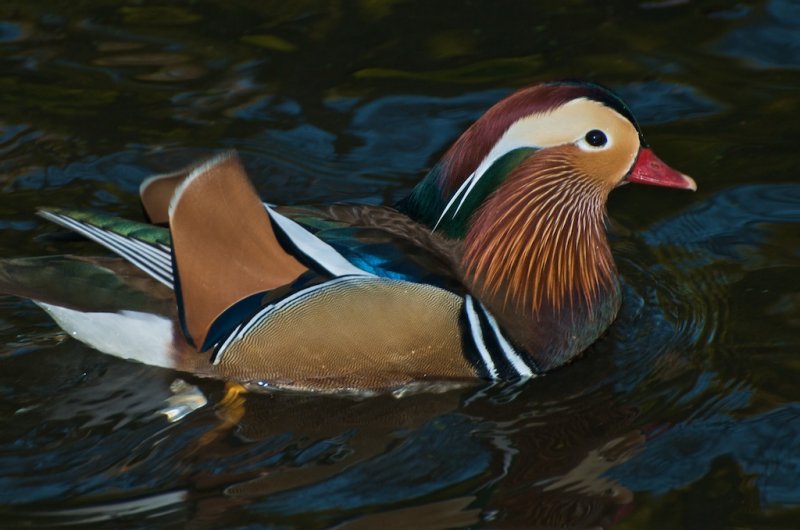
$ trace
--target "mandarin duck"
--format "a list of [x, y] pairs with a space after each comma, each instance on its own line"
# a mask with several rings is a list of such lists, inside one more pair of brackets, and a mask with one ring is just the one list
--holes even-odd
[[555, 82], [523, 88], [497, 103], [464, 132], [408, 196], [392, 207], [354, 204], [281, 207], [261, 202], [235, 153], [227, 153], [176, 173], [148, 178], [139, 191], [150, 223], [130, 221], [100, 214], [60, 209], [42, 209], [39, 215], [106, 247], [119, 258], [58, 257], [3, 260], [0, 270], [0, 291], [33, 299], [70, 335], [104, 353], [192, 373], [257, 385], [328, 391], [389, 389], [416, 382], [529, 378], [567, 364], [599, 338], [616, 317], [621, 298], [619, 281], [605, 231], [607, 195], [625, 182], [696, 190], [694, 180], [663, 163], [649, 148], [629, 108], [611, 90], [588, 82]]

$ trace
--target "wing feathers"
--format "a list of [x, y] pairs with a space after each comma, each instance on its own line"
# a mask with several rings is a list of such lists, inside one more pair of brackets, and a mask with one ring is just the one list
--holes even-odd
[[333, 276], [355, 275], [362, 276], [375, 276], [359, 268], [351, 263], [332, 247], [291, 219], [277, 212], [274, 208], [265, 204], [266, 209], [271, 219], [284, 236], [288, 244], [307, 258]]
[[143, 181], [140, 186], [139, 192], [142, 205], [150, 221], [155, 224], [162, 224], [167, 223], [169, 219], [169, 215], [168, 211], [170, 203], [175, 191], [186, 178], [197, 166], [196, 164], [172, 173], [152, 176]]
[[[116, 231], [111, 226], [107, 227], [94, 223], [93, 219], [78, 212], [54, 210], [39, 210], [39, 215], [48, 220], [65, 228], [72, 230], [105, 247], [134, 264], [149, 275], [170, 288], [173, 288], [172, 268], [169, 247], [157, 241], [149, 241]], [[135, 226], [136, 224], [128, 221], [129, 225]], [[98, 220], [103, 218], [95, 216]], [[150, 228], [148, 225], [142, 228]]]
[[240, 380], [261, 381], [304, 388], [381, 388], [394, 387], [415, 379], [467, 379], [475, 377], [475, 372], [459, 350], [462, 340], [458, 319], [462, 298], [443, 289], [399, 280], [361, 276], [342, 276], [301, 290], [272, 304], [268, 304], [234, 329], [217, 349], [214, 363], [218, 370]]
[[169, 206], [169, 222], [172, 234], [174, 265], [179, 286], [177, 290], [180, 316], [188, 339], [198, 346], [202, 345], [214, 320], [233, 304], [250, 295], [288, 284], [308, 269], [282, 248], [274, 233], [272, 223], [237, 157], [229, 152], [196, 168], [177, 188]]

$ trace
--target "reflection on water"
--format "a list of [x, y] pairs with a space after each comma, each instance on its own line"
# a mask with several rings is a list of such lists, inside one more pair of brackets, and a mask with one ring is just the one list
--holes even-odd
[[218, 383], [107, 358], [67, 338], [32, 303], [0, 298], [0, 528], [39, 525], [232, 528], [440, 529], [455, 528], [794, 528], [800, 515], [798, 477], [800, 302], [800, 196], [796, 159], [800, 42], [798, 7], [789, 0], [748, 2], [545, 2], [499, 11], [493, 3], [347, 2], [212, 2], [182, 6], [87, 2], [56, 10], [45, 3], [13, 2], [0, 5], [0, 160], [2, 256], [99, 252], [94, 246], [51, 235], [32, 214], [37, 205], [89, 207], [138, 219], [137, 186], [146, 175], [176, 168], [220, 149], [237, 148], [265, 198], [281, 204], [352, 199], [380, 202], [400, 198], [456, 136], [487, 107], [517, 86], [543, 79], [586, 77], [612, 85], [629, 101], [653, 147], [667, 160], [696, 178], [701, 190], [694, 196], [628, 186], [612, 194], [610, 229], [626, 296], [618, 322], [574, 365], [523, 385], [479, 385], [433, 393], [359, 399], [282, 393], [246, 394]]
[[[131, 403], [131, 398], [142, 394], [106, 388], [112, 383], [124, 385], [144, 375], [145, 367], [120, 378], [130, 367], [112, 360], [86, 391], [71, 389], [60, 407], [16, 411], [17, 420], [3, 430], [18, 442], [16, 464], [8, 467], [4, 502], [15, 507], [5, 516], [18, 525], [67, 519], [76, 525], [105, 520], [113, 514], [150, 517], [166, 521], [191, 509], [193, 520], [219, 527], [245, 521], [280, 521], [322, 527], [347, 520], [343, 528], [382, 520], [411, 501], [416, 509], [401, 509], [405, 523], [425, 528], [448, 528], [493, 516], [499, 525], [533, 521], [580, 525], [610, 518], [633, 499], [629, 490], [600, 474], [631, 456], [645, 438], [631, 427], [637, 412], [599, 395], [588, 404], [573, 385], [549, 385], [548, 397], [573, 406], [539, 407], [540, 390], [533, 387], [474, 387], [437, 394], [423, 393], [398, 399], [388, 395], [369, 399], [329, 398], [282, 393], [223, 399], [218, 384], [208, 389], [215, 406], [203, 408], [175, 423], [146, 411], [158, 408], [169, 395], [167, 379], [148, 378], [148, 405]], [[78, 495], [84, 501], [71, 508], [54, 506], [46, 501]], [[50, 446], [58, 446], [47, 459], [33, 453]], [[32, 478], [24, 470], [37, 466], [45, 475]], [[101, 412], [94, 398], [100, 391], [106, 395]], [[72, 416], [73, 427], [68, 437], [60, 438]], [[19, 457], [28, 453], [37, 463]], [[380, 514], [362, 516], [381, 507]]]

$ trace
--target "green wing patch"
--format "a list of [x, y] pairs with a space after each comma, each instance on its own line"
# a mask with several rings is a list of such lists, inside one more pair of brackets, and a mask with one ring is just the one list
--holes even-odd
[[87, 211], [56, 208], [43, 208], [39, 211], [67, 217], [78, 222], [83, 223], [126, 237], [154, 245], [158, 244], [170, 247], [171, 243], [170, 233], [167, 228], [121, 218], [110, 215]]

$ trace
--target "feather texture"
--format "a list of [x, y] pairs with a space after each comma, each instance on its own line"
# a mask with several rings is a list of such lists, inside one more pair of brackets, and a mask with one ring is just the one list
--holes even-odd
[[[82, 212], [43, 210], [42, 216], [102, 244], [154, 279], [131, 273], [115, 260], [0, 260], [0, 290], [33, 298], [77, 338], [107, 353], [211, 376], [306, 389], [389, 388], [419, 380], [485, 378], [524, 379], [566, 364], [597, 339], [614, 319], [620, 304], [619, 282], [605, 232], [605, 203], [610, 190], [627, 180], [694, 190], [694, 181], [665, 165], [648, 149], [628, 108], [612, 92], [591, 83], [566, 82], [537, 85], [518, 91], [491, 108], [458, 139], [398, 209], [370, 206], [278, 207], [262, 203], [234, 153], [226, 153], [181, 171], [148, 179], [141, 187], [142, 204], [153, 222], [169, 222], [169, 229]], [[98, 295], [87, 298], [73, 288], [98, 282]], [[134, 344], [152, 326], [153, 337]], [[74, 279], [62, 284], [61, 275]]]
[[511, 172], [507, 181], [476, 213], [465, 241], [465, 250], [462, 263], [466, 274], [478, 288], [481, 297], [490, 298], [501, 296], [503, 304], [528, 313], [538, 313], [546, 304], [557, 312], [580, 303], [590, 309], [595, 300], [615, 281], [615, 268], [605, 236], [605, 191], [588, 177], [577, 172], [564, 151], [550, 150], [528, 158]]

